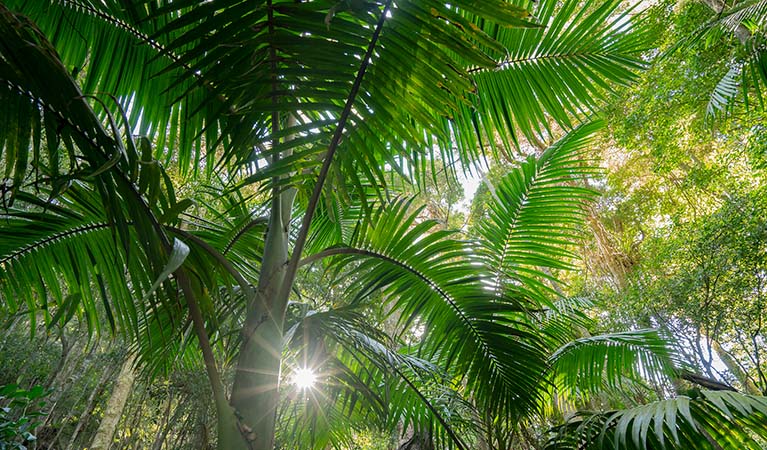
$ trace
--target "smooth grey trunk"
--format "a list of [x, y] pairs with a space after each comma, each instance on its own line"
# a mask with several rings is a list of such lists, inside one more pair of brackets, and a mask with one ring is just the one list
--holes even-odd
[[104, 411], [104, 415], [90, 445], [89, 450], [108, 450], [111, 446], [116, 429], [124, 410], [126, 404], [131, 392], [136, 377], [133, 367], [135, 360], [134, 356], [130, 355], [125, 360], [118, 375]]
[[287, 302], [281, 302], [276, 299], [284, 278], [285, 269], [288, 259], [288, 247], [289, 215], [282, 213], [292, 208], [293, 194], [288, 192], [275, 196], [266, 237], [260, 276], [255, 298], [249, 306], [245, 326], [243, 330], [241, 348], [230, 402], [239, 420], [239, 429], [250, 449], [272, 449], [274, 444], [274, 431], [279, 395], [280, 366], [282, 350], [282, 339], [283, 323]]
[[754, 395], [762, 395], [762, 393], [746, 373], [742, 369], [731, 355], [715, 340], [711, 340], [711, 346], [728, 370], [740, 383], [747, 394]]
[[[272, 207], [266, 236], [260, 275], [255, 295], [248, 306], [246, 321], [242, 334], [241, 348], [230, 401], [238, 418], [238, 429], [248, 449], [272, 449], [274, 445], [274, 435], [279, 397], [279, 390], [282, 348], [283, 324], [288, 300], [278, 298], [284, 279], [289, 256], [288, 250], [290, 225], [296, 190], [291, 188], [280, 192], [276, 186], [278, 180], [274, 180]], [[298, 124], [292, 114], [287, 121], [288, 128]], [[288, 157], [293, 151], [287, 151], [282, 157]]]

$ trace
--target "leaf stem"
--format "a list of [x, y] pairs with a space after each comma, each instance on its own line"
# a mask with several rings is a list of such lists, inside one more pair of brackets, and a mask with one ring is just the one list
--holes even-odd
[[361, 63], [335, 131], [327, 150], [319, 175], [303, 217], [302, 222], [285, 275], [277, 300], [281, 306], [287, 305], [287, 300], [290, 294], [308, 235], [313, 216], [315, 212], [336, 151], [343, 135], [344, 130], [363, 80], [365, 74], [369, 66], [375, 48], [380, 36], [384, 23], [392, 4], [392, 0], [387, 0]]

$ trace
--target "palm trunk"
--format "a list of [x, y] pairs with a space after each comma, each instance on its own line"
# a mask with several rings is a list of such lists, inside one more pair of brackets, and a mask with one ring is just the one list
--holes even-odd
[[124, 362], [115, 382], [112, 392], [106, 406], [103, 418], [89, 448], [91, 450], [107, 450], [110, 448], [117, 426], [122, 415], [126, 404], [132, 390], [135, 378], [135, 373], [133, 369], [135, 358], [130, 355]]
[[[283, 323], [287, 305], [314, 213], [316, 209], [336, 151], [343, 135], [344, 130], [392, 2], [388, 0], [383, 8], [330, 143], [309, 201], [290, 258], [288, 252], [289, 232], [293, 201], [296, 193], [293, 188], [280, 193], [277, 179], [273, 180], [272, 210], [266, 237], [257, 293], [249, 305], [245, 325], [241, 334], [242, 340], [237, 368], [230, 401], [237, 421], [237, 428], [242, 437], [238, 442], [244, 442], [245, 446], [225, 446], [219, 441], [219, 449], [229, 449], [270, 450], [274, 448], [275, 425], [278, 406]], [[272, 117], [272, 131], [275, 136], [281, 127], [276, 107]], [[271, 56], [272, 71], [276, 74], [277, 57], [272, 47]], [[269, 28], [273, 32], [272, 7], [269, 1]], [[273, 78], [272, 92], [277, 92], [277, 79]], [[273, 96], [273, 104], [277, 107], [277, 97]], [[225, 436], [220, 425], [219, 436]], [[272, 156], [278, 162], [280, 154]], [[288, 116], [289, 121], [295, 118]]]
[[286, 264], [288, 260], [288, 232], [289, 222], [283, 222], [283, 207], [289, 212], [292, 199], [279, 195], [275, 197], [266, 238], [258, 289], [255, 298], [249, 306], [245, 326], [243, 330], [240, 354], [230, 401], [240, 421], [238, 427], [250, 449], [272, 449], [274, 445], [274, 431], [279, 395], [280, 363], [282, 350], [282, 331], [286, 302], [277, 302], [276, 298], [284, 278]]

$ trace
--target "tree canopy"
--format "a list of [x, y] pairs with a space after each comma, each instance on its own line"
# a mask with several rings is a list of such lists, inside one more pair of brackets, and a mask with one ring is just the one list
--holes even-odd
[[[4, 325], [1, 362], [23, 369], [0, 374], [0, 449], [39, 445], [57, 448], [375, 449], [764, 448], [767, 443], [767, 383], [764, 346], [765, 226], [763, 91], [767, 86], [764, 43], [764, 1], [631, 3], [617, 0], [369, 0], [7, 0], [0, 4], [0, 319]], [[460, 205], [462, 179], [480, 183], [470, 205]], [[83, 412], [75, 421], [60, 404]], [[77, 371], [107, 365], [88, 377]]]

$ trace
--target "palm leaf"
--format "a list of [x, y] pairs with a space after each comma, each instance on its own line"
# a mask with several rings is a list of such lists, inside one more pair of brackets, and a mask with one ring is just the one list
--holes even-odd
[[[125, 86], [138, 92], [138, 80], [156, 76], [158, 85], [175, 76], [173, 92], [180, 92], [190, 103], [179, 107], [195, 139], [204, 133], [206, 145], [226, 144], [222, 162], [253, 163], [252, 147], [259, 148], [259, 156], [273, 163], [260, 177], [270, 177], [282, 170], [273, 156], [287, 160], [292, 172], [298, 172], [296, 164], [316, 165], [315, 153], [323, 151], [350, 91], [355, 72], [384, 3], [362, 2], [347, 10], [332, 2], [257, 1], [218, 1], [202, 3], [168, 2], [153, 10], [131, 7], [128, 2], [109, 2], [87, 8], [70, 6], [70, 12], [82, 14], [91, 36], [104, 38], [121, 55], [126, 39], [140, 40], [145, 54], [159, 53], [144, 73], [136, 73], [132, 66], [128, 73], [132, 83]], [[455, 102], [467, 97], [473, 88], [455, 54], [482, 66], [491, 66], [503, 48], [455, 13], [452, 8], [518, 26], [531, 26], [523, 19], [529, 12], [498, 0], [479, 7], [475, 2], [455, 2], [451, 9], [439, 2], [398, 2], [392, 8], [350, 120], [344, 147], [374, 172], [380, 158], [394, 162], [394, 154], [408, 155], [425, 142], [423, 130], [436, 130], [441, 116], [449, 116]], [[169, 119], [151, 109], [141, 116], [142, 127], [149, 130], [165, 130]], [[115, 77], [109, 74], [110, 63], [98, 59], [90, 63], [88, 79], [104, 80]], [[192, 158], [185, 147], [179, 155], [181, 166], [199, 165], [199, 154]], [[105, 20], [117, 29], [111, 32], [92, 30], [96, 20]], [[173, 110], [171, 134], [185, 133], [176, 131], [179, 114]], [[401, 77], [405, 58], [415, 63], [405, 69], [407, 77]], [[164, 60], [170, 60], [163, 71], [152, 70]], [[139, 106], [156, 109], [156, 99]], [[494, 49], [494, 56], [480, 51], [480, 47]], [[215, 122], [224, 113], [232, 119]], [[403, 140], [416, 147], [402, 148]], [[151, 94], [135, 93], [137, 100]], [[46, 30], [54, 30], [54, 24], [46, 24]], [[115, 87], [104, 81], [102, 88]], [[414, 39], [419, 34], [429, 39]], [[133, 58], [140, 63], [147, 59]]]
[[549, 441], [547, 449], [591, 449], [614, 448], [639, 449], [752, 449], [757, 450], [763, 448], [759, 441], [767, 438], [767, 403], [764, 397], [752, 396], [726, 391], [701, 391], [691, 397], [682, 396], [620, 411], [589, 415], [579, 415], [572, 419], [558, 431], [565, 433], [556, 436]]
[[550, 120], [566, 130], [571, 129], [591, 111], [596, 110], [614, 85], [625, 85], [635, 78], [635, 72], [645, 66], [640, 57], [642, 51], [649, 47], [650, 37], [638, 16], [631, 18], [629, 10], [619, 14], [620, 1], [568, 1], [542, 0], [539, 5], [536, 14], [544, 27], [537, 29], [514, 29], [488, 24], [483, 28], [508, 49], [509, 54], [492, 69], [477, 68], [470, 70], [477, 85], [479, 100], [476, 110], [464, 107], [458, 123], [460, 131], [481, 130], [490, 145], [495, 145], [496, 131], [508, 149], [519, 142], [518, 132], [533, 142], [549, 139], [553, 135]]
[[740, 91], [739, 81], [742, 71], [742, 67], [736, 66], [731, 68], [717, 84], [712, 93], [705, 112], [709, 116], [714, 116], [720, 112], [726, 111], [730, 107]]
[[303, 448], [324, 448], [331, 443], [338, 445], [351, 439], [355, 431], [368, 429], [391, 430], [399, 426], [419, 434], [428, 434], [440, 448], [466, 448], [465, 433], [478, 425], [469, 421], [474, 413], [472, 407], [463, 400], [446, 374], [433, 364], [408, 353], [394, 350], [392, 341], [386, 334], [369, 325], [359, 308], [342, 307], [323, 311], [308, 310], [288, 331], [288, 346], [295, 355], [296, 362], [287, 367], [311, 367], [319, 374], [320, 382], [316, 388], [293, 399], [290, 394], [282, 409], [281, 421], [286, 441]]
[[[33, 324], [41, 311], [47, 325], [60, 324], [75, 316], [81, 318], [93, 333], [101, 332], [104, 323], [109, 325], [109, 333], [119, 330], [136, 335], [140, 318], [146, 312], [135, 305], [134, 299], [142, 297], [144, 292], [148, 292], [153, 280], [151, 276], [144, 268], [149, 264], [140, 247], [132, 247], [131, 257], [127, 258], [113, 233], [114, 229], [103, 214], [96, 213], [96, 209], [84, 208], [76, 203], [61, 201], [55, 206], [39, 202], [33, 197], [22, 194], [17, 199], [23, 207], [6, 210], [2, 215], [6, 234], [0, 245], [0, 290], [3, 301], [0, 305], [6, 314], [28, 313]], [[81, 199], [94, 200], [92, 196], [82, 195]], [[131, 280], [130, 285], [125, 282], [126, 278]]]
[[544, 370], [544, 349], [540, 340], [527, 322], [524, 306], [517, 301], [485, 289], [489, 278], [478, 270], [479, 261], [471, 257], [470, 249], [463, 242], [450, 239], [452, 232], [436, 230], [436, 221], [415, 222], [419, 212], [408, 212], [409, 202], [399, 201], [387, 207], [381, 207], [373, 216], [369, 225], [361, 221], [351, 242], [333, 247], [306, 260], [335, 256], [335, 268], [349, 268], [347, 275], [357, 279], [354, 295], [359, 303], [380, 289], [401, 317], [401, 326], [407, 328], [417, 319], [428, 326], [420, 353], [446, 367], [466, 380], [467, 388], [481, 404], [493, 410], [503, 410], [513, 414], [520, 414], [534, 403], [538, 395], [538, 383]]
[[762, 92], [767, 85], [767, 65], [762, 34], [767, 16], [767, 2], [760, 0], [746, 0], [729, 7], [725, 7], [710, 20], [669, 48], [663, 57], [667, 57], [682, 48], [688, 48], [704, 38], [708, 46], [724, 37], [737, 37], [739, 41], [732, 56], [731, 67], [717, 84], [712, 93], [706, 109], [707, 116], [715, 116], [721, 113], [727, 113], [732, 107], [739, 92], [742, 96], [746, 107], [750, 104], [749, 95], [755, 94], [760, 106], [763, 102]]
[[579, 178], [593, 174], [595, 170], [585, 156], [594, 134], [601, 126], [597, 121], [581, 126], [550, 147], [538, 158], [531, 156], [517, 168], [504, 177], [493, 189], [494, 199], [490, 204], [489, 218], [480, 223], [478, 228], [482, 237], [483, 256], [496, 275], [494, 283], [496, 287], [510, 290], [538, 301], [547, 302], [546, 298], [557, 294], [545, 281], [553, 278], [547, 269], [567, 269], [571, 267], [567, 261], [575, 256], [570, 246], [581, 238], [580, 229], [585, 212], [584, 204], [595, 196], [594, 191], [578, 186]]
[[[177, 160], [182, 171], [192, 170], [196, 173], [204, 161], [211, 169], [215, 160], [204, 160], [206, 147], [213, 148], [217, 140], [215, 132], [203, 135], [203, 130], [215, 131], [225, 125], [227, 106], [215, 93], [215, 88], [198, 73], [188, 79], [181, 76], [192, 69], [182, 64], [177, 68], [166, 70], [178, 57], [166, 48], [162, 39], [152, 35], [167, 22], [168, 17], [155, 15], [157, 6], [125, 0], [112, 0], [101, 2], [86, 0], [48, 0], [32, 2], [12, 0], [4, 3], [9, 9], [19, 11], [31, 19], [49, 38], [69, 70], [81, 83], [83, 92], [110, 95], [119, 100], [122, 108], [129, 111], [128, 117], [131, 129], [157, 143], [155, 157], [168, 163], [172, 158]], [[108, 107], [113, 115], [119, 115], [120, 105], [110, 101]]]
[[733, 34], [739, 26], [745, 26], [752, 29], [761, 29], [767, 19], [767, 2], [763, 0], [748, 0], [739, 2], [732, 7], [723, 12], [720, 16], [715, 19], [714, 24], [719, 25]]
[[679, 359], [666, 340], [655, 330], [640, 330], [587, 337], [574, 340], [556, 350], [550, 358], [554, 383], [560, 394], [565, 393], [587, 396], [591, 393], [596, 393], [606, 389], [623, 387], [625, 380], [639, 381], [648, 380], [658, 385], [662, 385], [675, 377]]

